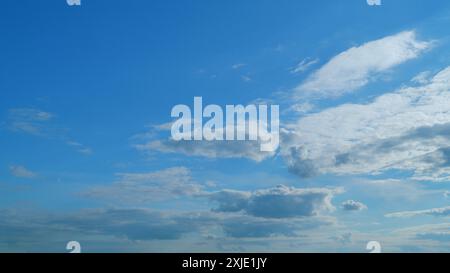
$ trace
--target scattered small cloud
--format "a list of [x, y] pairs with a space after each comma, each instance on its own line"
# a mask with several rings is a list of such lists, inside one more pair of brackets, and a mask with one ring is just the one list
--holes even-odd
[[367, 206], [364, 204], [360, 202], [352, 200], [347, 200], [341, 204], [342, 209], [346, 211], [361, 211], [367, 209]]
[[157, 171], [141, 173], [117, 173], [118, 180], [111, 185], [105, 186], [96, 186], [85, 192], [81, 195], [93, 198], [99, 198], [107, 200], [113, 200], [125, 203], [142, 203], [165, 200], [171, 198], [175, 198], [185, 196], [193, 196], [201, 193], [203, 186], [192, 179], [190, 170], [184, 167], [175, 167]]
[[13, 176], [21, 178], [25, 178], [29, 179], [34, 178], [38, 175], [37, 174], [29, 170], [23, 166], [17, 165], [13, 165], [8, 168]]
[[242, 63], [239, 63], [232, 65], [232, 69], [237, 70], [246, 66], [248, 65], [243, 63]]
[[319, 59], [315, 59], [307, 58], [303, 60], [296, 66], [289, 71], [293, 74], [299, 74], [305, 72], [312, 66], [318, 63], [319, 61]]
[[251, 82], [252, 80], [253, 79], [249, 76], [244, 76], [246, 75], [242, 76], [241, 77], [242, 81], [247, 82]]
[[71, 147], [75, 147], [78, 152], [82, 154], [88, 155], [92, 154], [92, 149], [78, 142], [70, 140], [68, 142], [67, 139], [71, 139], [67, 135], [66, 129], [54, 125], [52, 121], [56, 116], [52, 113], [33, 108], [15, 108], [8, 111], [8, 115], [7, 124], [9, 129], [14, 132], [19, 132], [35, 136], [56, 139], [64, 142]]
[[91, 148], [87, 147], [84, 145], [78, 142], [74, 141], [69, 141], [66, 143], [70, 146], [74, 147], [76, 150], [78, 152], [85, 155], [91, 155], [93, 152]]
[[274, 49], [275, 52], [283, 52], [286, 48], [284, 45], [280, 44], [279, 44], [275, 46]]
[[339, 235], [340, 236], [331, 237], [331, 239], [333, 239], [337, 241], [342, 244], [348, 244], [352, 242], [352, 238], [353, 234], [350, 232]]
[[46, 135], [46, 124], [55, 116], [51, 113], [32, 108], [15, 108], [15, 109], [9, 109], [8, 120], [9, 127], [12, 131], [25, 133], [35, 135]]

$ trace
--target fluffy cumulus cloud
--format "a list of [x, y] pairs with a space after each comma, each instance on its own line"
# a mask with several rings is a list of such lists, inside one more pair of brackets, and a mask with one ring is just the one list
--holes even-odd
[[424, 210], [410, 211], [399, 212], [387, 214], [386, 217], [406, 218], [418, 216], [437, 216], [446, 217], [450, 216], [450, 207], [443, 207], [441, 208], [436, 208]]
[[346, 174], [378, 174], [385, 171], [394, 169], [414, 172], [413, 178], [417, 180], [425, 180], [440, 181], [447, 180], [450, 173], [450, 147], [449, 143], [450, 129], [450, 68], [446, 68], [434, 76], [427, 84], [411, 87], [404, 87], [394, 92], [381, 95], [371, 102], [364, 104], [345, 104], [302, 118], [295, 123], [288, 125], [282, 134], [282, 154], [286, 161], [290, 171], [302, 177], [307, 177], [323, 173]]
[[202, 186], [192, 179], [190, 170], [184, 167], [175, 167], [153, 172], [139, 173], [121, 173], [117, 174], [119, 180], [111, 185], [105, 186], [97, 186], [82, 194], [88, 197], [122, 201], [128, 203], [142, 203], [179, 197], [180, 196], [192, 196], [201, 192]]
[[313, 73], [306, 81], [296, 88], [295, 92], [298, 97], [336, 97], [348, 92], [353, 91], [366, 85], [375, 77], [379, 74], [407, 61], [418, 57], [424, 51], [430, 47], [432, 43], [418, 40], [414, 31], [406, 31], [374, 41], [369, 42], [358, 47], [351, 48], [341, 53], [333, 58], [321, 68]]
[[207, 197], [219, 205], [213, 211], [222, 212], [243, 212], [248, 215], [266, 218], [288, 218], [318, 216], [322, 212], [329, 212], [335, 209], [331, 202], [333, 196], [341, 191], [341, 189], [327, 189], [323, 188], [313, 189], [301, 189], [288, 187], [281, 185], [274, 188], [249, 192], [223, 190], [218, 192], [207, 194]]
[[359, 211], [367, 209], [367, 206], [364, 204], [360, 202], [352, 200], [347, 200], [341, 204], [342, 209], [346, 211]]

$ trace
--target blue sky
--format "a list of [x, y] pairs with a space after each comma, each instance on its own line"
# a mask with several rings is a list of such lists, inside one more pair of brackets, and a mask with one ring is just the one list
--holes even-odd
[[[82, 1], [82, 6], [68, 6], [64, 0], [53, 1], [7, 0], [0, 9], [0, 149], [0, 252], [64, 252], [67, 241], [78, 240], [88, 252], [272, 251], [277, 252], [365, 252], [366, 242], [376, 240], [389, 252], [446, 252], [450, 250], [449, 193], [450, 55], [449, 35], [450, 7], [449, 1], [383, 0], [381, 6], [368, 6], [365, 0], [333, 1], [254, 0], [242, 1]], [[172, 121], [170, 111], [177, 104], [192, 105], [195, 96], [202, 96], [205, 104], [248, 104], [258, 101], [280, 105], [282, 131], [280, 147], [274, 154], [262, 154], [251, 145], [239, 143], [173, 143], [164, 125]]]

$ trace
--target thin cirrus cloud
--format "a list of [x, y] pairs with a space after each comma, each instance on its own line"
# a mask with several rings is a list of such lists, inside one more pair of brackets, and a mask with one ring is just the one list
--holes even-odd
[[[295, 88], [294, 93], [295, 97], [301, 98], [305, 97], [322, 98], [338, 97], [346, 93], [352, 92], [366, 85], [375, 77], [379, 74], [407, 61], [418, 57], [423, 52], [431, 47], [432, 43], [416, 39], [416, 35], [415, 31], [407, 31], [366, 43], [360, 46], [351, 48], [341, 53], [334, 57], [327, 63], [307, 78], [302, 84]], [[302, 71], [306, 63], [299, 67]]]
[[411, 246], [414, 252], [418, 252], [417, 248], [423, 252], [448, 252], [448, 242], [450, 242], [450, 223], [439, 223], [437, 224], [427, 224], [423, 225], [399, 228], [394, 230], [390, 232], [390, 234], [392, 241], [397, 241], [397, 244], [401, 246]]
[[121, 173], [117, 174], [118, 180], [110, 185], [106, 186], [97, 186], [90, 189], [82, 194], [83, 196], [108, 200], [119, 201], [125, 203], [145, 203], [159, 200], [160, 201], [183, 196], [192, 196], [201, 193], [203, 186], [192, 179], [190, 170], [184, 167], [174, 167], [152, 172], [140, 173]]
[[38, 175], [36, 173], [29, 170], [23, 166], [17, 165], [13, 165], [9, 167], [9, 169], [12, 175], [19, 178], [25, 178], [29, 179], [34, 178]]
[[299, 74], [305, 72], [311, 67], [319, 62], [319, 59], [315, 59], [307, 58], [303, 60], [293, 68], [292, 68], [290, 72], [293, 74]]
[[300, 119], [296, 122], [287, 126], [281, 137], [282, 147], [281, 152], [291, 172], [303, 177], [309, 177], [319, 174], [329, 173], [338, 174], [377, 174], [392, 170], [412, 171], [412, 179], [423, 181], [444, 181], [450, 177], [450, 167], [448, 143], [450, 128], [450, 66], [431, 78], [429, 83], [422, 85], [410, 87], [403, 87], [393, 92], [384, 94], [376, 98], [372, 102], [365, 104], [346, 104], [324, 110]]
[[233, 65], [232, 64], [232, 69], [237, 70], [246, 66], [248, 65], [244, 63], [237, 63]]
[[91, 155], [93, 153], [91, 148], [87, 147], [84, 145], [78, 142], [74, 141], [69, 141], [68, 140], [67, 145], [74, 147], [77, 151], [78, 152], [85, 155]]
[[437, 216], [446, 217], [450, 216], [450, 207], [444, 207], [440, 208], [436, 208], [424, 210], [410, 211], [406, 211], [387, 214], [384, 216], [391, 218], [408, 218], [418, 216]]
[[75, 148], [77, 152], [86, 155], [90, 155], [93, 153], [92, 149], [76, 141], [67, 141], [66, 130], [54, 124], [55, 114], [34, 108], [16, 108], [8, 110], [7, 127], [13, 132], [22, 133], [34, 136], [40, 137], [57, 138], [64, 141], [67, 145]]
[[9, 128], [14, 131], [19, 132], [35, 135], [42, 135], [46, 134], [46, 124], [55, 116], [51, 113], [32, 108], [16, 108], [14, 109], [10, 109], [8, 115], [8, 120]]

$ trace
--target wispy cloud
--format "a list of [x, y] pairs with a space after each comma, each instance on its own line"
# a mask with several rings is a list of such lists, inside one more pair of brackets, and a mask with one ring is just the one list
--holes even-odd
[[319, 59], [313, 59], [307, 58], [303, 60], [296, 66], [297, 67], [292, 68], [290, 72], [293, 74], [297, 74], [305, 72], [312, 66], [318, 63], [319, 61]]
[[407, 61], [418, 57], [423, 52], [431, 47], [431, 43], [418, 40], [414, 31], [406, 31], [392, 36], [388, 36], [381, 39], [369, 42], [357, 47], [350, 48], [334, 57], [322, 67], [311, 75], [308, 79], [295, 89], [295, 97], [317, 97], [321, 98], [332, 97], [337, 97], [349, 92], [354, 91], [366, 85], [375, 77], [379, 74]]
[[192, 179], [190, 170], [184, 167], [175, 167], [153, 172], [139, 173], [121, 173], [117, 174], [118, 180], [111, 185], [107, 186], [100, 186], [94, 187], [82, 194], [85, 196], [109, 200], [118, 201], [126, 203], [144, 203], [158, 201], [185, 196], [192, 196], [201, 192], [203, 186]]
[[236, 70], [244, 67], [248, 65], [244, 63], [238, 63], [233, 65], [232, 64], [232, 69]]
[[444, 207], [440, 208], [436, 208], [424, 210], [411, 211], [407, 211], [392, 213], [384, 215], [387, 217], [404, 218], [405, 218], [428, 215], [429, 216], [441, 216], [446, 217], [450, 216], [450, 207]]
[[8, 168], [13, 176], [21, 178], [27, 178], [29, 179], [34, 178], [38, 175], [36, 173], [29, 170], [23, 166], [17, 165], [13, 165]]
[[74, 141], [67, 141], [66, 143], [70, 146], [76, 148], [77, 152], [78, 152], [85, 155], [91, 155], [93, 152], [91, 148], [87, 147], [84, 145], [78, 142]]
[[10, 109], [9, 111], [8, 120], [9, 128], [14, 131], [26, 133], [36, 135], [42, 135], [46, 133], [45, 124], [51, 120], [55, 116], [51, 113], [32, 108], [17, 108], [15, 109]]
[[70, 146], [76, 148], [77, 152], [87, 155], [92, 154], [92, 149], [76, 141], [66, 139], [71, 139], [67, 136], [66, 129], [54, 124], [54, 120], [56, 115], [52, 113], [34, 108], [15, 108], [9, 110], [8, 113], [7, 124], [9, 129], [14, 132], [19, 132], [39, 137], [54, 138], [63, 141]]
[[251, 82], [252, 80], [253, 79], [249, 76], [243, 75], [245, 76], [241, 76], [242, 81], [247, 82]]

